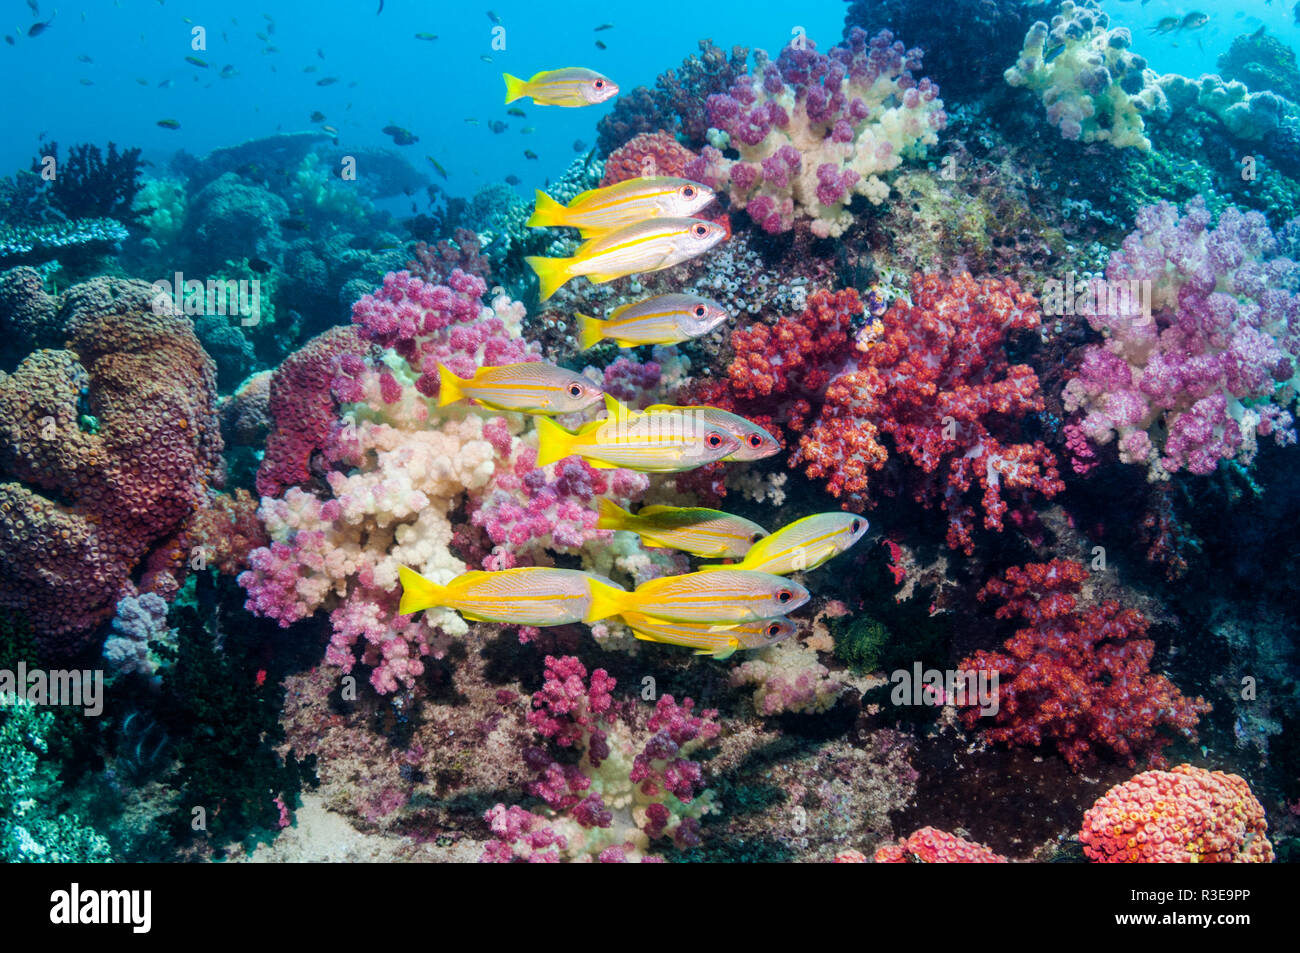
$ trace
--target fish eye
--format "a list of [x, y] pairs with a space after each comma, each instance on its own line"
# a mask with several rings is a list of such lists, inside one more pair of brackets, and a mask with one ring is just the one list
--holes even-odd
[[774, 636], [779, 633], [781, 627], [779, 623], [773, 622], [767, 627], [767, 636]]
[[687, 185], [682, 188], [681, 192], [684, 197], [688, 199], [693, 198], [696, 193], [695, 187], [691, 185]]
[[788, 603], [793, 597], [793, 593], [788, 590], [782, 590], [777, 593], [777, 601], [783, 604]]
[[722, 438], [718, 433], [714, 432], [709, 434], [707, 438], [707, 442], [710, 447], [715, 448], [722, 444]]
[[604, 80], [599, 79], [594, 81], [594, 87], [597, 89], [603, 89], [605, 84]]
[[751, 543], [755, 543], [759, 541], [764, 538], [764, 533], [756, 532], [751, 534], [750, 541]]
[[851, 524], [851, 532], [855, 533], [860, 529], [861, 525], [861, 521], [858, 519], [854, 519]]
[[581, 396], [583, 392], [583, 386], [575, 382], [569, 385], [568, 390], [569, 395], [574, 398], [577, 398]]
[[709, 231], [708, 227], [702, 223], [694, 226], [693, 225], [692, 232], [696, 237], [702, 238], [707, 236]]
[[706, 316], [707, 310], [703, 305], [697, 305], [694, 310], [695, 317], [702, 318]]
[[757, 434], [751, 434], [748, 440], [751, 447], [756, 449], [762, 446], [763, 440], [761, 436]]

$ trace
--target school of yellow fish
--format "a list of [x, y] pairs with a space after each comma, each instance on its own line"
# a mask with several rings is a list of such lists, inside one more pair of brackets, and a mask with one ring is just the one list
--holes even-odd
[[[400, 568], [402, 615], [445, 606], [471, 620], [535, 626], [552, 626], [620, 617], [640, 640], [687, 646], [717, 659], [776, 643], [796, 631], [786, 615], [809, 601], [809, 591], [787, 575], [815, 568], [854, 545], [869, 529], [865, 518], [835, 511], [802, 518], [773, 533], [743, 517], [703, 507], [647, 506], [635, 514], [602, 497], [597, 528], [637, 534], [646, 546], [675, 549], [698, 557], [739, 561], [700, 565], [695, 572], [652, 579], [629, 591], [606, 577], [573, 569], [522, 567], [498, 571], [470, 570], [441, 585], [404, 566]], [[713, 407], [654, 405], [638, 411], [625, 406], [582, 375], [541, 361], [480, 368], [467, 380], [441, 368], [440, 406], [469, 398], [491, 409], [537, 415], [539, 468], [576, 455], [599, 469], [626, 468], [643, 472], [678, 472], [720, 461], [749, 461], [771, 456], [781, 448], [772, 435], [743, 417]], [[538, 277], [543, 302], [574, 276], [597, 282], [667, 268], [708, 251], [727, 237], [725, 228], [694, 216], [715, 199], [705, 185], [674, 177], [646, 176], [581, 193], [564, 206], [539, 190], [529, 226], [576, 228], [585, 241], [572, 258], [526, 258]], [[622, 347], [679, 343], [707, 334], [730, 317], [720, 304], [693, 294], [664, 294], [622, 306], [604, 320], [577, 314], [581, 351], [607, 339]], [[619, 92], [612, 80], [585, 68], [543, 71], [525, 81], [504, 73], [507, 103], [530, 96], [536, 104], [575, 107], [604, 102]], [[550, 418], [585, 410], [604, 400], [606, 415], [571, 431]]]

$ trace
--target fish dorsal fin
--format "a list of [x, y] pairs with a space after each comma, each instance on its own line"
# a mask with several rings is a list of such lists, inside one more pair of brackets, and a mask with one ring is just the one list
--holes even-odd
[[574, 196], [568, 203], [566, 208], [573, 209], [602, 190], [599, 188], [593, 188], [581, 192]]
[[639, 516], [651, 516], [662, 513], [674, 511], [679, 508], [667, 505], [651, 505], [642, 507], [637, 514]]
[[607, 319], [609, 321], [614, 321], [618, 319], [628, 311], [628, 310], [641, 302], [637, 301], [634, 301], [620, 306], [610, 313]]
[[604, 397], [605, 406], [609, 416], [609, 420], [616, 421], [627, 421], [631, 416], [631, 412], [627, 405], [621, 402], [611, 394], [606, 393]]

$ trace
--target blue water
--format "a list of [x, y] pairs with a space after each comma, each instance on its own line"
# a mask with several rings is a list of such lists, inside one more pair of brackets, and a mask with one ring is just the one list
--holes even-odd
[[[425, 156], [432, 156], [447, 170], [452, 193], [466, 194], [513, 173], [529, 188], [559, 173], [574, 154], [574, 142], [594, 143], [596, 123], [613, 105], [580, 110], [529, 107], [526, 120], [504, 114], [502, 70], [524, 75], [561, 65], [584, 65], [603, 71], [627, 90], [645, 84], [696, 50], [698, 37], [710, 37], [727, 50], [734, 44], [778, 50], [798, 25], [822, 48], [839, 41], [845, 4], [834, 2], [796, 6], [774, 0], [702, 3], [668, 0], [647, 7], [588, 2], [555, 5], [496, 1], [449, 10], [410, 0], [387, 0], [377, 16], [378, 1], [244, 3], [119, 0], [60, 7], [48, 30], [33, 39], [25, 35], [35, 18], [24, 0], [6, 0], [4, 27], [17, 44], [0, 46], [0, 82], [12, 95], [5, 109], [0, 169], [26, 167], [42, 134], [63, 143], [115, 141], [144, 147], [146, 158], [160, 164], [178, 147], [196, 154], [251, 138], [314, 127], [308, 116], [319, 110], [339, 132], [343, 146], [392, 145], [380, 130], [391, 123], [411, 130], [420, 141], [398, 150], [433, 177]], [[1290, 43], [1300, 39], [1289, 2], [1241, 0], [1193, 5], [1175, 0], [1113, 0], [1105, 5], [1116, 24], [1132, 28], [1138, 49], [1157, 70], [1195, 75], [1215, 69], [1215, 59], [1236, 35], [1263, 26]], [[1162, 17], [1195, 9], [1211, 14], [1210, 24], [1194, 33], [1170, 37], [1150, 36], [1145, 29]], [[495, 49], [489, 9], [501, 19], [505, 49]], [[206, 27], [206, 50], [191, 49], [195, 26]], [[179, 131], [158, 128], [161, 119], [178, 119]], [[509, 124], [504, 134], [490, 132], [491, 119]], [[55, 8], [46, 0], [38, 19], [47, 20]], [[186, 63], [186, 55], [206, 60], [207, 69]], [[414, 38], [419, 32], [438, 34], [433, 42]], [[229, 64], [237, 73], [225, 80], [219, 74]], [[324, 77], [338, 77], [333, 86], [316, 85]], [[539, 155], [537, 162], [524, 159], [525, 148]]]
[[[25, 29], [35, 21], [23, 0], [6, 0], [4, 23], [14, 23], [15, 46], [0, 46], [0, 82], [7, 91], [23, 90], [5, 109], [0, 169], [27, 167], [42, 133], [66, 146], [82, 141], [139, 145], [156, 164], [180, 147], [197, 154], [252, 138], [314, 128], [308, 116], [318, 109], [338, 131], [343, 146], [392, 146], [380, 130], [391, 123], [411, 130], [420, 141], [399, 151], [436, 179], [424, 156], [431, 155], [448, 171], [448, 190], [464, 195], [513, 173], [529, 188], [559, 174], [574, 156], [574, 141], [594, 144], [596, 123], [613, 105], [578, 110], [527, 106], [527, 120], [505, 115], [503, 70], [527, 77], [542, 69], [581, 64], [605, 72], [625, 90], [645, 84], [698, 49], [697, 39], [710, 36], [725, 49], [737, 44], [778, 50], [799, 25], [823, 48], [839, 41], [845, 8], [838, 2], [803, 8], [792, 22], [790, 4], [772, 1], [703, 4], [675, 0], [654, 4], [652, 16], [639, 6], [584, 2], [555, 5], [496, 1], [452, 10], [410, 0], [387, 0], [377, 16], [378, 0], [261, 3], [134, 0], [86, 4], [85, 14], [65, 4], [44, 34], [28, 39]], [[494, 49], [489, 8], [502, 20], [505, 50]], [[191, 49], [193, 27], [207, 27], [207, 50]], [[508, 122], [508, 131], [494, 135], [486, 124], [493, 119]], [[179, 131], [158, 128], [161, 119], [178, 119]], [[268, 14], [275, 26], [266, 43], [255, 35], [268, 29]], [[186, 63], [186, 55], [206, 60], [207, 69]], [[229, 80], [218, 76], [227, 63], [237, 71]], [[420, 31], [439, 35], [434, 42], [414, 38]], [[333, 86], [316, 85], [324, 77], [339, 77]], [[43, 20], [54, 7], [49, 1], [41, 3]], [[525, 148], [539, 155], [537, 162], [524, 159]], [[605, 22], [615, 28], [594, 33]]]

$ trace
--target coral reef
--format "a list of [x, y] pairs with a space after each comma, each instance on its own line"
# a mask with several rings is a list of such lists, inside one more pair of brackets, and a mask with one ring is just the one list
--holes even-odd
[[888, 28], [895, 34], [913, 39], [925, 53], [928, 73], [942, 88], [949, 99], [964, 98], [985, 93], [1001, 82], [1004, 66], [1019, 54], [1026, 31], [1033, 21], [1034, 0], [949, 0], [941, 4], [916, 3], [911, 0], [852, 0], [846, 10], [844, 32], [846, 40], [854, 28], [864, 29], [869, 36]]
[[133, 205], [141, 184], [141, 148], [129, 148], [119, 151], [116, 145], [110, 142], [106, 153], [94, 144], [79, 144], [71, 147], [66, 158], [59, 159], [57, 142], [41, 142], [31, 167], [33, 173], [41, 174], [48, 183], [47, 199], [50, 206], [67, 219], [90, 218], [112, 219], [129, 225], [136, 221], [138, 214]]
[[640, 176], [684, 176], [688, 165], [699, 157], [695, 153], [681, 145], [668, 133], [660, 131], [651, 133], [641, 133], [608, 155], [600, 185], [604, 187]]
[[855, 291], [813, 293], [804, 314], [734, 332], [732, 340], [734, 355], [725, 382], [705, 382], [688, 389], [689, 398], [736, 408], [762, 425], [780, 422], [799, 437], [790, 461], [821, 481], [847, 507], [860, 510], [875, 504], [883, 493], [894, 493], [895, 480], [873, 493], [871, 476], [889, 461], [908, 463], [920, 472], [906, 475], [912, 497], [927, 506], [939, 505], [948, 513], [948, 545], [972, 552], [975, 509], [962, 498], [977, 482], [982, 490], [983, 526], [1001, 532], [1008, 505], [1003, 494], [1053, 496], [1062, 489], [1054, 458], [1042, 441], [1014, 442], [1014, 423], [1042, 406], [1037, 377], [1027, 365], [1010, 365], [1005, 345], [1013, 332], [1037, 329], [1040, 319], [1036, 300], [1013, 282], [960, 276], [948, 283], [934, 275], [913, 277], [911, 303], [900, 298], [877, 320], [864, 324], [862, 301]]
[[1150, 770], [1108, 790], [1085, 814], [1079, 838], [1090, 861], [1105, 863], [1271, 863], [1274, 859], [1263, 808], [1244, 779], [1236, 775], [1181, 764], [1168, 771]]
[[1050, 123], [1059, 128], [1064, 139], [1088, 142], [1104, 141], [1117, 148], [1134, 147], [1146, 152], [1152, 145], [1146, 134], [1145, 119], [1167, 120], [1172, 109], [1155, 71], [1148, 68], [1146, 59], [1128, 51], [1133, 39], [1127, 29], [1108, 30], [1109, 18], [1092, 0], [1065, 0], [1050, 25], [1040, 20], [1029, 29], [1019, 61], [1004, 74], [1011, 86], [1025, 87], [1041, 96]]
[[886, 845], [877, 849], [873, 858], [876, 863], [1007, 863], [1008, 859], [984, 846], [935, 828], [928, 827], [918, 830], [906, 839], [901, 839], [897, 845]]
[[1219, 56], [1217, 62], [1220, 73], [1225, 80], [1240, 82], [1255, 92], [1271, 91], [1295, 103], [1300, 103], [1300, 75], [1295, 52], [1289, 46], [1262, 29], [1251, 34], [1243, 34], [1233, 40], [1228, 50]]
[[[479, 366], [537, 359], [536, 353], [519, 338], [523, 307], [500, 294], [488, 308], [479, 301], [487, 289], [480, 278], [453, 270], [448, 287], [429, 285], [405, 272], [387, 275], [383, 287], [354, 305], [355, 337], [340, 329], [291, 357], [272, 380], [271, 413], [277, 422], [258, 481], [263, 496], [260, 515], [272, 542], [250, 554], [251, 569], [239, 577], [248, 592], [248, 609], [288, 625], [322, 608], [332, 609], [333, 638], [326, 660], [348, 672], [354, 665], [353, 645], [363, 639], [373, 687], [384, 693], [412, 683], [424, 670], [422, 656], [445, 654], [449, 636], [465, 633], [466, 623], [448, 610], [430, 610], [418, 620], [397, 615], [397, 565], [406, 564], [434, 579], [449, 579], [466, 567], [453, 548], [489, 569], [548, 561], [547, 549], [576, 555], [610, 533], [596, 529], [595, 494], [626, 501], [645, 491], [645, 477], [620, 470], [598, 473], [577, 460], [560, 463], [552, 480], [535, 467], [536, 449], [532, 426], [520, 417], [462, 405], [437, 408], [439, 364], [466, 378]], [[464, 505], [468, 518], [457, 533], [450, 515]], [[350, 350], [358, 338], [377, 348], [367, 354]], [[603, 571], [611, 568], [616, 555], [603, 546]], [[315, 493], [298, 486], [313, 476]], [[486, 539], [475, 536], [468, 527], [480, 527]]]
[[1281, 445], [1297, 439], [1290, 409], [1296, 395], [1300, 354], [1300, 263], [1277, 255], [1278, 241], [1261, 214], [1228, 209], [1212, 229], [1205, 204], [1194, 200], [1182, 216], [1169, 202], [1146, 208], [1138, 216], [1138, 228], [1111, 257], [1103, 284], [1086, 289], [1093, 298], [1086, 309], [1088, 324], [1105, 335], [1105, 342], [1086, 347], [1077, 373], [1064, 390], [1065, 409], [1080, 416], [1067, 428], [1078, 470], [1088, 469], [1084, 440], [1097, 446], [1115, 442], [1121, 461], [1145, 465], [1154, 481], [1181, 470], [1207, 475], [1227, 460], [1249, 465], [1258, 451], [1258, 437], [1270, 437]]
[[[23, 304], [29, 314], [53, 310], [68, 339], [67, 350], [40, 350], [27, 357], [13, 374], [0, 379], [0, 604], [23, 609], [34, 623], [46, 650], [71, 653], [86, 645], [95, 625], [111, 616], [118, 600], [139, 590], [174, 594], [189, 557], [182, 540], [187, 521], [209, 500], [209, 488], [219, 485], [224, 475], [212, 363], [199, 346], [187, 319], [155, 305], [151, 287], [143, 283], [102, 278], [73, 287], [54, 303], [38, 298]], [[42, 294], [37, 286], [25, 285], [29, 294]]]
[[[979, 593], [980, 601], [998, 600], [997, 619], [1017, 619], [1024, 624], [999, 652], [979, 651], [958, 666], [959, 670], [997, 672], [999, 680], [999, 709], [981, 733], [990, 742], [1013, 745], [1053, 745], [1076, 772], [1095, 759], [1098, 750], [1108, 752], [1134, 767], [1142, 756], [1158, 767], [1164, 764], [1161, 750], [1172, 741], [1158, 732], [1165, 727], [1194, 742], [1195, 725], [1210, 706], [1202, 698], [1188, 699], [1164, 676], [1149, 672], [1155, 644], [1146, 637], [1148, 622], [1141, 613], [1109, 601], [1079, 609], [1076, 600], [1089, 573], [1081, 563], [1057, 559], [1009, 569], [1003, 578], [990, 581]], [[980, 725], [981, 711], [970, 703], [962, 708], [961, 718], [969, 730]]]
[[598, 123], [597, 148], [607, 156], [639, 134], [665, 130], [671, 135], [681, 134], [689, 145], [699, 147], [705, 143], [709, 125], [704, 104], [710, 94], [726, 92], [745, 72], [749, 50], [735, 45], [729, 54], [706, 38], [699, 41], [699, 53], [687, 57], [677, 70], [670, 69], [657, 78], [653, 89], [638, 87], [621, 95], [610, 113]]
[[[746, 209], [751, 219], [769, 234], [791, 230], [797, 218], [811, 218], [810, 229], [818, 237], [839, 237], [854, 221], [847, 205], [856, 194], [879, 206], [891, 194], [882, 176], [898, 167], [907, 158], [923, 158], [947, 120], [937, 86], [928, 79], [915, 80], [912, 73], [920, 68], [921, 52], [907, 49], [886, 30], [869, 41], [862, 30], [852, 30], [846, 46], [833, 48], [828, 55], [818, 54], [810, 40], [788, 45], [773, 63], [762, 50], [755, 54], [754, 72], [739, 79], [726, 94], [713, 94], [706, 100], [710, 145], [686, 169], [688, 177], [729, 193], [732, 207]], [[736, 149], [738, 160], [725, 159], [721, 149]]]
[[109, 861], [110, 857], [109, 843], [105, 837], [65, 809], [67, 796], [59, 780], [57, 767], [47, 759], [55, 726], [55, 715], [24, 701], [7, 702], [0, 716], [0, 767], [6, 782], [0, 789], [0, 858], [5, 862], [85, 863]]
[[[689, 757], [717, 737], [716, 711], [695, 712], [691, 698], [679, 705], [670, 694], [661, 696], [643, 726], [611, 695], [617, 681], [600, 668], [593, 671], [588, 681], [586, 668], [576, 657], [545, 657], [545, 685], [533, 696], [528, 721], [551, 747], [527, 747], [522, 756], [535, 777], [528, 791], [548, 805], [544, 815], [499, 803], [484, 815], [496, 839], [488, 844], [481, 859], [486, 862], [549, 862], [584, 859], [612, 862], [660, 860], [646, 853], [653, 840], [669, 839], [680, 849], [700, 843], [700, 817], [713, 809], [713, 794], [703, 789], [703, 768]], [[577, 754], [576, 764], [567, 754]]]
[[176, 632], [167, 625], [167, 602], [155, 593], [146, 593], [140, 596], [126, 596], [119, 600], [111, 626], [103, 648], [103, 657], [112, 671], [123, 675], [138, 674], [157, 684], [159, 671], [166, 663], [149, 644], [154, 641], [174, 650]]

